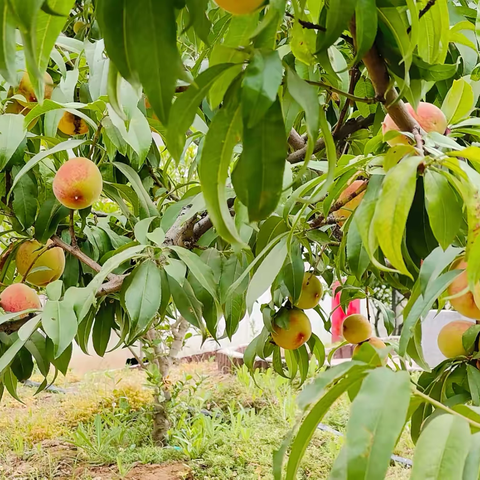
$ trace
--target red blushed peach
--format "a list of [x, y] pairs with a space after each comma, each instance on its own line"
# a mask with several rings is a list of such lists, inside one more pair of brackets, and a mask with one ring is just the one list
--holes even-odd
[[54, 194], [60, 203], [65, 206], [72, 209], [83, 209], [90, 206], [99, 199], [103, 186], [102, 176], [98, 168], [93, 162], [86, 158], [78, 157], [70, 160], [61, 166], [55, 176], [53, 183], [53, 190]]
[[310, 321], [307, 315], [300, 309], [295, 308], [289, 311], [289, 323], [288, 328], [284, 329], [276, 325], [272, 334], [272, 338], [276, 345], [287, 350], [293, 350], [297, 349], [307, 342], [310, 338], [312, 333], [312, 329]]
[[[416, 111], [413, 108], [410, 104], [404, 104], [410, 114], [426, 132], [436, 132], [444, 134], [448, 125], [447, 120], [441, 109], [430, 103], [424, 102], [420, 102]], [[387, 115], [382, 126], [382, 131], [383, 135], [390, 131], [398, 131], [400, 130], [391, 117]], [[400, 144], [408, 144], [409, 140], [406, 136], [400, 135], [388, 141], [388, 145], [392, 146]]]
[[41, 303], [38, 295], [33, 289], [21, 283], [17, 283], [7, 287], [0, 295], [0, 305], [7, 313], [14, 313], [29, 309], [41, 309]]

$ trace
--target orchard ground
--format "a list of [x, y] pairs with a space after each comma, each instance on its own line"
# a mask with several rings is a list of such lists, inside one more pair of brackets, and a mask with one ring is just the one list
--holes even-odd
[[[245, 480], [272, 479], [272, 454], [293, 424], [297, 414], [295, 386], [271, 371], [256, 374], [257, 385], [245, 369], [238, 370], [235, 375], [221, 375], [213, 362], [181, 364], [174, 371], [170, 379], [180, 393], [174, 395], [172, 410], [173, 426], [165, 448], [156, 448], [151, 440], [151, 412], [152, 393], [145, 385], [145, 374], [136, 368], [93, 374], [80, 378], [71, 374], [57, 379], [55, 385], [65, 390], [65, 394], [43, 392], [35, 397], [33, 388], [21, 387], [19, 391], [23, 405], [7, 395], [0, 410], [0, 479], [52, 479], [107, 480], [114, 479], [171, 480], [188, 479], [229, 480], [235, 478]], [[300, 479], [326, 479], [342, 444], [342, 438], [330, 432], [318, 431], [302, 463]], [[349, 400], [343, 396], [324, 420], [324, 424], [343, 433], [348, 420]], [[412, 459], [414, 447], [408, 432], [404, 432], [395, 452], [399, 456]], [[400, 465], [390, 466], [387, 479], [409, 479], [410, 470]]]

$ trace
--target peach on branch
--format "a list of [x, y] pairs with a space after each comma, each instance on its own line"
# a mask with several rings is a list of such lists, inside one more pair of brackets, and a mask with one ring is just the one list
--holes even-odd
[[59, 122], [58, 127], [59, 130], [66, 135], [71, 136], [76, 135], [80, 135], [88, 133], [88, 126], [84, 119], [80, 117], [69, 112], [65, 112]]
[[0, 305], [7, 313], [14, 313], [29, 309], [41, 309], [41, 304], [40, 299], [36, 292], [31, 288], [22, 283], [18, 283], [8, 286], [0, 295]]
[[218, 6], [230, 13], [236, 15], [250, 14], [259, 9], [261, 5], [265, 4], [265, 0], [215, 0]]
[[380, 339], [377, 337], [372, 337], [367, 340], [367, 341], [363, 342], [355, 347], [353, 353], [354, 357], [357, 354], [360, 349], [361, 345], [364, 343], [368, 343], [373, 347], [377, 349], [382, 349], [387, 347], [385, 343]]
[[302, 290], [299, 298], [295, 306], [301, 309], [312, 309], [318, 305], [323, 295], [323, 288], [319, 279], [310, 272], [305, 272], [302, 285]]
[[437, 340], [438, 346], [443, 355], [448, 358], [452, 358], [463, 355], [467, 355], [467, 352], [464, 347], [462, 338], [464, 333], [475, 324], [472, 322], [464, 320], [458, 320], [445, 325], [440, 332]]
[[293, 350], [297, 349], [306, 343], [310, 338], [312, 333], [312, 329], [310, 321], [307, 315], [300, 309], [295, 308], [288, 311], [288, 328], [283, 328], [277, 325], [274, 326], [274, 330], [272, 334], [272, 338], [276, 345], [287, 350]]
[[367, 340], [371, 337], [372, 333], [372, 327], [370, 323], [366, 317], [360, 314], [354, 314], [349, 316], [343, 321], [342, 328], [342, 335], [346, 341], [352, 344], [359, 344]]
[[[446, 117], [440, 108], [430, 103], [424, 102], [420, 102], [416, 111], [413, 108], [409, 103], [405, 104], [406, 107], [410, 115], [418, 122], [422, 129], [427, 132], [436, 132], [444, 134], [448, 125]], [[393, 120], [390, 115], [387, 115], [382, 126], [382, 131], [383, 135], [390, 131], [400, 131], [400, 130]], [[409, 139], [403, 135], [399, 135], [392, 139], [388, 140], [388, 145], [393, 146], [399, 144], [409, 144]]]
[[63, 251], [60, 247], [49, 248], [53, 243], [50, 239], [45, 246], [34, 240], [30, 240], [23, 243], [18, 249], [16, 256], [16, 264], [18, 272], [21, 276], [25, 276], [29, 272], [26, 279], [29, 283], [38, 286], [45, 286], [61, 277], [65, 267], [65, 256]]
[[102, 176], [97, 166], [87, 158], [79, 157], [69, 160], [59, 168], [55, 176], [53, 183], [53, 190], [54, 194], [60, 203], [65, 206], [72, 209], [83, 209], [90, 206], [99, 199], [103, 186]]
[[[455, 296], [449, 300], [453, 308], [458, 312], [466, 317], [474, 319], [480, 319], [480, 310], [475, 301], [474, 293], [469, 289], [467, 273], [466, 271], [467, 263], [463, 257], [453, 263], [451, 269], [465, 270], [464, 272], [457, 277], [448, 288], [448, 296]], [[480, 284], [477, 284], [475, 288], [479, 294], [480, 292]]]

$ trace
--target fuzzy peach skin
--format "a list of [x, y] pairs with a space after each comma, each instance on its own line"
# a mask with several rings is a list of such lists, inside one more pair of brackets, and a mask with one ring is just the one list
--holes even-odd
[[83, 209], [90, 206], [99, 199], [103, 186], [102, 176], [97, 166], [87, 158], [79, 157], [70, 160], [61, 166], [55, 176], [53, 183], [53, 190], [54, 194], [60, 203], [65, 206], [72, 209]]
[[253, 13], [255, 11], [263, 4], [265, 3], [265, 0], [215, 0], [218, 6], [226, 11], [235, 15], [241, 15]]
[[[19, 248], [16, 255], [16, 264], [19, 275], [23, 276], [30, 270], [26, 280], [30, 283], [37, 286], [45, 286], [54, 281], [59, 279], [63, 273], [65, 266], [65, 255], [63, 250], [58, 247], [52, 248], [47, 250], [46, 247], [35, 240], [30, 240], [22, 244]], [[51, 245], [52, 241], [48, 239], [47, 246]], [[42, 270], [41, 267], [46, 267], [47, 269]]]
[[[449, 300], [453, 308], [458, 312], [466, 317], [480, 320], [480, 310], [475, 301], [474, 293], [470, 291], [466, 291], [466, 293], [458, 297]], [[451, 270], [465, 270], [465, 271], [456, 278], [448, 288], [448, 296], [454, 296], [467, 289], [468, 287], [468, 279], [466, 269], [467, 267], [467, 262], [462, 258], [452, 264]], [[476, 289], [480, 289], [480, 284], [476, 284]]]
[[312, 329], [310, 321], [307, 315], [302, 310], [294, 308], [289, 313], [289, 325], [287, 329], [284, 329], [278, 326], [275, 326], [272, 335], [273, 340], [278, 346], [287, 350], [293, 350], [297, 349], [307, 342], [310, 338], [312, 333]]
[[[32, 83], [30, 79], [29, 75], [26, 71], [22, 78], [19, 86], [17, 92], [25, 97], [26, 101], [30, 103], [33, 102], [38, 102], [34, 92]], [[46, 72], [44, 75], [45, 88], [44, 86], [44, 99], [50, 99], [53, 91], [53, 80], [51, 76]]]
[[[424, 102], [420, 102], [416, 112], [410, 104], [405, 104], [408, 111], [412, 116], [426, 132], [436, 132], [444, 134], [448, 125], [446, 117], [438, 107], [430, 103]], [[398, 127], [390, 116], [391, 115], [387, 115], [382, 125], [382, 131], [383, 135], [392, 130], [399, 131]], [[400, 135], [388, 141], [388, 145], [392, 146], [400, 144], [409, 144], [409, 140], [405, 135]]]
[[40, 299], [35, 290], [22, 283], [18, 283], [8, 286], [0, 295], [0, 305], [6, 312], [11, 313], [19, 312], [28, 309], [41, 309], [41, 304]]
[[457, 320], [459, 321], [454, 321], [446, 325], [441, 329], [437, 340], [438, 346], [443, 355], [448, 358], [454, 358], [463, 355], [468, 355], [463, 345], [463, 334], [471, 327], [476, 324], [472, 322], [463, 320]]

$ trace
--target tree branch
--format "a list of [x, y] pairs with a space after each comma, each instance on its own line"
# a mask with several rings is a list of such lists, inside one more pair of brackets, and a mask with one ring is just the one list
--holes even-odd
[[299, 150], [305, 147], [305, 142], [304, 138], [300, 135], [298, 133], [293, 127], [289, 135], [288, 142], [294, 149], [295, 150]]
[[316, 229], [324, 225], [338, 223], [339, 219], [332, 216], [333, 213], [343, 208], [343, 207], [365, 191], [368, 185], [368, 181], [365, 181], [357, 190], [342, 200], [338, 200], [330, 207], [329, 214], [326, 218], [324, 215], [320, 215], [310, 222], [309, 221], [309, 225], [312, 229]]
[[[373, 114], [365, 118], [361, 117], [348, 120], [333, 136], [335, 141], [342, 141], [355, 132], [364, 128], [367, 128], [373, 124], [374, 118]], [[287, 157], [287, 161], [292, 164], [300, 163], [304, 160], [307, 150], [306, 146], [292, 153]], [[317, 153], [325, 148], [325, 142], [323, 137], [316, 142], [313, 153]]]
[[84, 253], [76, 246], [69, 245], [63, 241], [60, 237], [54, 235], [52, 238], [52, 242], [57, 246], [69, 253], [76, 258], [96, 272], [100, 272], [102, 267], [96, 262]]

